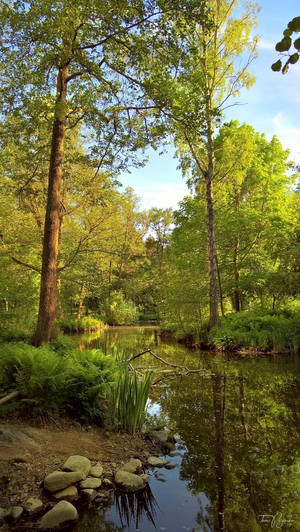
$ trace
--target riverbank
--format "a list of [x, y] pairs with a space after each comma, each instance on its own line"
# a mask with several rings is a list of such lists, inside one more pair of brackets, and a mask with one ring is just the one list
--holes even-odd
[[[68, 419], [51, 418], [44, 424], [31, 421], [23, 422], [13, 418], [7, 419], [0, 424], [0, 531], [30, 529], [38, 528], [38, 523], [43, 515], [57, 504], [58, 499], [44, 488], [44, 479], [51, 473], [60, 469], [70, 456], [82, 456], [89, 460], [92, 465], [96, 465], [103, 469], [101, 476], [101, 487], [93, 492], [97, 504], [104, 505], [111, 501], [116, 485], [114, 479], [115, 472], [121, 468], [129, 460], [133, 458], [140, 460], [143, 465], [147, 465], [149, 456], [162, 454], [161, 444], [148, 435], [137, 433], [133, 435], [123, 432], [110, 432], [93, 425], [82, 425]], [[80, 513], [91, 500], [88, 493], [82, 490], [73, 502]], [[5, 517], [12, 508], [24, 509], [18, 518], [13, 519], [12, 515]], [[32, 509], [31, 500], [37, 501]], [[1, 528], [1, 511], [3, 516], [3, 520]]]

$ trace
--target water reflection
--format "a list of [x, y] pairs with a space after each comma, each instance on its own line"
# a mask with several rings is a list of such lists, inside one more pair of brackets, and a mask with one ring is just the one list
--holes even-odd
[[[150, 487], [158, 502], [160, 511], [151, 497], [143, 501], [127, 495], [118, 495], [115, 504], [102, 518], [107, 524], [90, 525], [90, 532], [116, 530], [134, 531], [138, 528], [144, 532], [162, 529], [178, 532], [186, 530], [206, 532], [254, 532], [278, 529], [284, 531], [300, 531], [300, 450], [299, 439], [300, 417], [300, 365], [298, 356], [284, 356], [240, 359], [232, 356], [215, 356], [211, 353], [190, 352], [182, 346], [169, 342], [162, 342], [153, 329], [126, 329], [109, 331], [93, 342], [109, 352], [113, 349], [122, 349], [131, 355], [150, 347], [164, 359], [191, 367], [209, 369], [215, 375], [205, 377], [196, 375], [169, 380], [167, 387], [158, 387], [154, 390], [152, 399], [155, 405], [159, 404], [161, 413], [175, 432], [179, 433], [185, 444], [182, 448], [181, 457], [174, 458], [180, 465], [174, 470], [159, 470], [151, 476]], [[145, 367], [153, 367], [158, 363], [147, 355], [136, 362]]]
[[115, 502], [118, 512], [120, 521], [122, 527], [126, 524], [128, 529], [132, 523], [135, 525], [136, 529], [139, 529], [140, 525], [146, 520], [150, 521], [152, 525], [156, 528], [156, 514], [159, 507], [155, 499], [149, 486], [139, 492], [134, 493], [116, 492], [115, 497]]

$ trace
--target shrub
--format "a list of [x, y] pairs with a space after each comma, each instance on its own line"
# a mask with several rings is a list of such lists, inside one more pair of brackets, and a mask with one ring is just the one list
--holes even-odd
[[132, 301], [126, 301], [123, 296], [122, 292], [113, 291], [110, 295], [106, 302], [105, 307], [105, 317], [108, 324], [113, 325], [128, 325], [133, 324], [138, 322], [138, 310]]
[[231, 313], [221, 320], [220, 327], [212, 329], [210, 333], [210, 340], [216, 346], [224, 350], [228, 349], [232, 350], [242, 346], [245, 347], [255, 347], [270, 351], [271, 350], [282, 351], [286, 350], [297, 351], [300, 345], [300, 313], [285, 309], [281, 311], [246, 311], [238, 313]]
[[90, 316], [86, 316], [79, 319], [68, 319], [60, 321], [60, 326], [62, 330], [66, 333], [77, 333], [93, 331], [99, 330], [105, 326], [102, 321], [98, 319], [94, 318]]
[[100, 350], [86, 350], [82, 351], [73, 348], [67, 352], [64, 346], [57, 344], [53, 346], [45, 345], [39, 348], [21, 343], [1, 344], [0, 351], [0, 393], [4, 395], [13, 389], [20, 391], [23, 399], [17, 404], [22, 408], [29, 408], [33, 415], [42, 415], [54, 413], [69, 413], [80, 419], [102, 422], [103, 418], [104, 400], [107, 394], [107, 387], [114, 381], [117, 365], [112, 357], [105, 356]]

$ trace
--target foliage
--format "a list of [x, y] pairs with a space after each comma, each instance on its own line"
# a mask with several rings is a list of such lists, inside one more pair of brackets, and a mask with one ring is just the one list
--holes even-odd
[[111, 325], [122, 325], [133, 324], [138, 321], [138, 310], [132, 301], [126, 301], [122, 293], [122, 292], [113, 291], [109, 296], [106, 302], [105, 307], [105, 320]]
[[105, 356], [98, 350], [87, 350], [81, 351], [75, 348], [66, 350], [66, 342], [55, 341], [53, 347], [48, 345], [37, 348], [21, 343], [0, 344], [0, 389], [3, 394], [13, 389], [20, 391], [22, 397], [17, 406], [31, 412], [35, 415], [41, 415], [57, 413], [67, 413], [84, 420], [92, 420], [100, 423], [103, 419], [103, 400], [107, 392], [107, 386], [113, 380], [116, 369], [116, 364], [112, 357]]
[[[294, 33], [300, 33], [300, 16], [297, 16], [288, 23], [287, 28], [283, 32], [283, 38], [275, 45], [275, 50], [283, 54], [284, 55], [288, 55], [288, 58], [283, 65], [281, 59], [277, 60], [276, 62], [271, 65], [271, 69], [276, 72], [282, 72], [282, 74], [286, 74], [289, 68], [289, 65], [292, 65], [298, 62], [299, 58], [300, 44], [300, 37], [298, 37], [293, 41], [294, 50], [290, 51], [292, 44], [292, 37]], [[284, 52], [288, 52], [288, 54], [284, 54]]]
[[152, 371], [147, 371], [142, 377], [137, 375], [136, 371], [128, 371], [128, 364], [123, 364], [122, 368], [118, 374], [116, 379], [110, 389], [110, 396], [109, 401], [111, 405], [111, 419], [113, 426], [127, 430], [132, 433], [141, 428], [145, 420], [146, 410], [147, 403], [152, 382]]
[[238, 313], [231, 313], [221, 320], [220, 328], [212, 329], [210, 335], [211, 342], [218, 347], [224, 350], [236, 349], [242, 347], [258, 347], [267, 350], [283, 351], [288, 350], [297, 352], [300, 346], [300, 313], [287, 310], [283, 311], [246, 311]]
[[78, 332], [76, 333], [83, 332], [96, 331], [104, 327], [103, 321], [94, 318], [90, 316], [83, 316], [85, 317], [75, 319], [65, 320], [65, 319], [60, 322], [60, 326], [63, 331], [67, 333], [74, 332]]

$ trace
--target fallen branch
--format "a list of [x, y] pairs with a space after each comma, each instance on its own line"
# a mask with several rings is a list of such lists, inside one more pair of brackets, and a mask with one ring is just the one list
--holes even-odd
[[166, 361], [154, 353], [151, 349], [148, 349], [144, 351], [135, 355], [131, 358], [130, 357], [129, 362], [131, 362], [137, 358], [147, 353], [149, 353], [155, 358], [164, 364], [168, 366], [181, 369], [187, 371], [189, 371], [189, 368], [177, 364], [173, 364]]
[[18, 391], [14, 391], [0, 399], [0, 406], [13, 399], [17, 398], [20, 394], [20, 392]]

